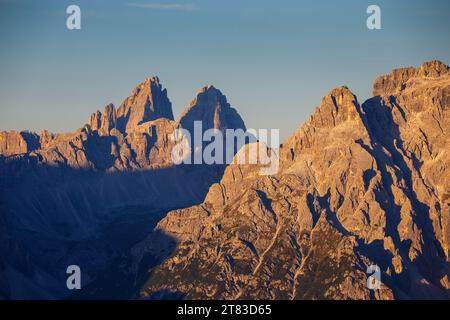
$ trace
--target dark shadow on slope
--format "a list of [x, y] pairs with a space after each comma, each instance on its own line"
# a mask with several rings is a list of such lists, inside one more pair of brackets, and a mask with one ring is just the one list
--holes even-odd
[[[439, 243], [434, 242], [430, 235], [434, 234], [430, 214], [430, 208], [425, 204], [419, 201], [413, 187], [412, 172], [403, 157], [408, 157], [402, 142], [398, 125], [394, 120], [392, 112], [394, 108], [398, 111], [404, 121], [408, 120], [403, 109], [392, 95], [389, 99], [391, 106], [386, 105], [379, 96], [364, 102], [363, 108], [367, 116], [367, 125], [371, 138], [375, 142], [373, 150], [360, 141], [356, 141], [377, 160], [377, 165], [382, 174], [384, 190], [387, 194], [389, 206], [387, 206], [382, 193], [377, 195], [377, 200], [385, 211], [391, 215], [387, 217], [387, 232], [392, 238], [397, 248], [400, 248], [400, 254], [407, 266], [400, 275], [394, 276], [394, 280], [401, 290], [408, 293], [413, 297], [422, 295], [429, 290], [428, 285], [416, 283], [416, 287], [412, 289], [411, 284], [416, 276], [417, 272], [435, 286], [431, 291], [438, 290], [438, 295], [443, 293], [437, 276], [445, 263], [445, 254]], [[411, 202], [415, 212], [412, 216], [413, 222], [422, 230], [423, 238], [422, 251], [413, 262], [409, 262], [409, 252], [411, 245], [411, 240], [401, 241], [398, 232], [398, 228], [400, 221], [400, 207], [395, 205], [393, 192], [391, 188], [393, 181], [387, 170], [387, 166], [394, 170], [398, 180], [404, 180], [405, 186], [403, 191]], [[413, 153], [410, 158], [413, 169], [420, 177], [420, 163]], [[383, 146], [393, 156], [388, 158], [383, 151]], [[410, 290], [419, 290], [417, 294]]]
[[[331, 191], [332, 190], [328, 189], [326, 194], [317, 198], [318, 201], [320, 206], [325, 212], [327, 220], [331, 223], [331, 225], [343, 235], [345, 236], [349, 235], [349, 233], [341, 223], [337, 217], [335, 213], [334, 214], [330, 208], [330, 203]], [[320, 217], [320, 212], [317, 212], [318, 216]]]
[[111, 152], [111, 145], [117, 145], [117, 137], [113, 136], [100, 136], [97, 131], [92, 132], [92, 137], [83, 143], [87, 159], [94, 164], [95, 168], [99, 170], [105, 170], [114, 166], [116, 158]]
[[[0, 294], [11, 299], [48, 299], [63, 298], [69, 295], [80, 298], [108, 299], [115, 298], [126, 299], [134, 297], [140, 281], [139, 276], [164, 260], [176, 246], [175, 240], [161, 236], [160, 241], [167, 244], [167, 254], [161, 256], [145, 255], [136, 273], [126, 271], [132, 260], [129, 250], [132, 246], [145, 239], [157, 223], [172, 209], [188, 207], [202, 203], [211, 185], [221, 180], [225, 166], [193, 166], [185, 165], [164, 169], [136, 172], [121, 172], [107, 173], [99, 171], [70, 168], [63, 164], [52, 166], [39, 164], [37, 156], [28, 155], [12, 157], [0, 157], [0, 202], [5, 232], [0, 236], [0, 240], [8, 239], [5, 245], [0, 246], [1, 255], [0, 280], [3, 289], [11, 288]], [[82, 282], [97, 284], [97, 288], [76, 293], [66, 291], [66, 267], [71, 264], [80, 265], [83, 275]], [[14, 276], [6, 276], [6, 267], [13, 272]]]
[[384, 248], [384, 244], [382, 240], [376, 240], [368, 244], [364, 243], [362, 240], [358, 240], [358, 245], [363, 255], [376, 262], [379, 267], [383, 270], [386, 270], [391, 263], [393, 255], [389, 251]]
[[148, 299], [151, 300], [184, 300], [185, 296], [186, 295], [181, 292], [175, 292], [164, 289], [162, 289], [152, 294]]
[[370, 182], [376, 175], [376, 174], [375, 170], [371, 169], [369, 169], [364, 171], [363, 176], [365, 190], [368, 190], [369, 184], [370, 186]]
[[256, 192], [258, 195], [260, 199], [266, 210], [270, 212], [270, 213], [276, 225], [278, 222], [278, 218], [272, 207], [272, 200], [267, 197], [266, 193], [260, 190], [256, 190]]
[[[152, 243], [159, 247], [163, 247], [162, 251], [156, 252], [150, 249], [141, 258], [134, 256], [130, 250], [125, 250], [111, 263], [109, 268], [98, 273], [95, 280], [80, 290], [69, 296], [69, 299], [90, 299], [106, 299], [111, 300], [122, 299], [134, 299], [143, 298], [139, 296], [140, 290], [151, 275], [152, 269], [156, 267], [163, 262], [174, 253], [177, 245], [177, 240], [156, 230], [151, 229], [146, 236], [150, 235]], [[162, 295], [157, 299], [170, 299], [172, 296], [164, 297]], [[159, 220], [155, 221], [153, 228]]]
[[27, 146], [27, 150], [29, 150], [29, 152], [36, 150], [39, 148], [40, 148], [40, 144], [39, 139], [37, 135], [31, 132], [27, 131], [22, 131], [21, 134], [23, 138], [26, 142]]

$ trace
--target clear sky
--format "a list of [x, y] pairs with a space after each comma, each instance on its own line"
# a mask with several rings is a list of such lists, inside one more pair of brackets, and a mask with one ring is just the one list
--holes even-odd
[[[363, 101], [370, 96], [374, 78], [396, 67], [418, 65], [427, 60], [438, 59], [450, 64], [450, 1], [446, 0], [327, 0], [286, 1], [264, 0], [85, 0], [0, 0], [0, 130], [47, 129], [56, 132], [72, 131], [86, 123], [91, 113], [111, 102], [118, 106], [135, 85], [151, 75], [157, 75], [167, 89], [176, 118], [203, 84], [213, 84], [223, 92], [250, 128], [280, 128], [283, 140], [308, 118], [323, 96], [336, 86], [347, 85]], [[71, 4], [80, 5], [82, 13], [82, 30], [69, 31], [66, 27], [66, 7]], [[366, 26], [366, 7], [375, 3], [381, 7], [382, 30], [368, 30]]]

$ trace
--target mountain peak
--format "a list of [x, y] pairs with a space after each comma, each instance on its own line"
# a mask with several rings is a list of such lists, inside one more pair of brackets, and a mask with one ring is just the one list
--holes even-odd
[[198, 90], [197, 95], [201, 93], [203, 93], [209, 91], [216, 91], [220, 92], [220, 90], [218, 90], [218, 89], [213, 86], [215, 85], [208, 84], [203, 86]]
[[356, 100], [356, 97], [348, 87], [344, 85], [333, 89], [322, 99], [324, 100], [328, 98], [333, 98], [340, 101], [339, 104], [343, 104], [343, 99]]
[[95, 131], [99, 131], [101, 135], [108, 135], [111, 129], [116, 128], [117, 122], [117, 116], [115, 106], [111, 103], [106, 105], [103, 112], [101, 112], [98, 110], [91, 115], [89, 122], [90, 128]]
[[160, 81], [158, 76], [153, 75], [148, 77], [147, 77], [145, 81], [143, 82], [146, 83], [154, 83], [158, 85], [160, 85]]
[[347, 128], [351, 128], [352, 131], [363, 128], [365, 132], [364, 123], [361, 117], [361, 108], [356, 97], [347, 86], [342, 86], [331, 90], [328, 94], [323, 97], [320, 105], [316, 109], [307, 122], [296, 131], [284, 144], [287, 148], [289, 154], [287, 156], [288, 159], [293, 159], [296, 153], [298, 155], [300, 149], [308, 148], [315, 144], [316, 139], [321, 139], [330, 133], [332, 129], [344, 123], [349, 122]]
[[145, 122], [155, 120], [159, 118], [166, 118], [170, 120], [174, 120], [171, 103], [167, 96], [167, 90], [163, 88], [158, 77], [156, 76], [150, 76], [143, 82], [137, 85], [132, 91], [129, 97], [125, 99], [117, 111], [118, 125], [120, 131], [125, 132], [131, 132], [139, 125]]
[[389, 74], [378, 77], [374, 82], [373, 91], [373, 96], [391, 95], [403, 90], [407, 87], [407, 82], [414, 78], [438, 78], [448, 74], [450, 69], [446, 64], [438, 60], [432, 60], [424, 63], [419, 68], [410, 67], [395, 69]]
[[235, 109], [230, 106], [225, 95], [218, 89], [211, 85], [205, 85], [198, 91], [195, 98], [190, 102], [188, 107], [183, 112], [180, 117], [179, 122], [182, 127], [190, 131], [192, 130], [194, 121], [202, 121], [204, 129], [214, 128], [222, 130], [227, 128], [236, 129], [240, 128], [245, 130], [245, 125], [242, 119]]
[[205, 107], [206, 106], [210, 106], [217, 103], [222, 104], [223, 107], [229, 107], [225, 94], [224, 96], [221, 91], [212, 85], [208, 84], [203, 86], [197, 91], [196, 96], [197, 97], [190, 101], [190, 106], [192, 106], [196, 104], [200, 101], [204, 102]]
[[330, 91], [322, 100], [321, 104], [311, 118], [311, 123], [316, 127], [333, 127], [344, 121], [351, 119], [355, 119], [358, 115], [358, 111], [360, 108], [356, 97], [347, 86], [341, 86]]
[[442, 62], [438, 60], [432, 60], [426, 62], [422, 64], [418, 70], [419, 71], [421, 75], [431, 77], [439, 77], [445, 74], [449, 73], [450, 68], [445, 64]]

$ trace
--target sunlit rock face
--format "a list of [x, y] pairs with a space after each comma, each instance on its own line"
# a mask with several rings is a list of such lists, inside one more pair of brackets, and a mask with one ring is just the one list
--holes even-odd
[[0, 132], [0, 156], [8, 156], [30, 152], [40, 147], [39, 140], [39, 136], [33, 133], [24, 131], [25, 132], [21, 132], [13, 131], [7, 132], [3, 131], [5, 132]]
[[174, 120], [171, 103], [167, 96], [167, 90], [162, 88], [158, 77], [149, 77], [142, 83], [136, 86], [132, 91], [130, 96], [124, 100], [117, 112], [119, 130], [123, 132], [131, 132], [139, 125], [145, 122], [161, 118], [165, 118], [169, 120]]
[[[220, 182], [211, 187], [203, 203], [193, 207], [171, 211], [158, 224], [156, 230], [177, 239], [178, 245], [174, 254], [154, 270], [141, 289], [141, 297], [158, 297], [175, 294], [188, 298], [200, 299], [370, 299], [449, 298], [450, 180], [450, 79], [449, 68], [441, 62], [430, 61], [417, 68], [399, 69], [374, 81], [374, 97], [361, 105], [347, 87], [342, 87], [331, 91], [306, 123], [281, 146], [281, 170], [274, 176], [260, 176], [256, 166], [230, 164]], [[379, 290], [369, 290], [366, 284], [368, 278], [367, 267], [377, 264], [380, 268], [383, 285]], [[136, 246], [135, 251], [155, 252], [151, 233], [147, 240]]]

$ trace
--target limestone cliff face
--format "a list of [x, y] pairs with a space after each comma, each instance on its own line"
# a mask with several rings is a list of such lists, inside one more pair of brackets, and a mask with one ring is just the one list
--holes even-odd
[[171, 103], [167, 96], [167, 90], [162, 88], [158, 77], [148, 77], [145, 81], [134, 88], [130, 96], [123, 101], [117, 112], [117, 116], [119, 131], [124, 132], [131, 132], [139, 125], [145, 122], [161, 118], [165, 118], [169, 120], [174, 120]]
[[114, 104], [108, 104], [105, 108], [103, 113], [99, 111], [97, 111], [91, 115], [89, 123], [91, 130], [98, 131], [100, 135], [109, 135], [111, 130], [117, 128], [117, 113]]
[[162, 90], [162, 85], [157, 77], [150, 77], [145, 81], [137, 85], [130, 95], [116, 112], [114, 104], [109, 104], [105, 107], [103, 112], [97, 111], [90, 116], [88, 124], [73, 133], [55, 134], [44, 131], [39, 134], [23, 132], [1, 132], [0, 137], [0, 155], [35, 159], [38, 163], [43, 164], [112, 172], [120, 171], [165, 168], [174, 166], [171, 157], [172, 150], [176, 142], [172, 137], [175, 129], [180, 128], [189, 130], [193, 134], [194, 121], [201, 121], [203, 130], [214, 128], [223, 131], [228, 128], [245, 130], [245, 125], [242, 119], [235, 109], [230, 106], [225, 97], [219, 90], [211, 86], [203, 86], [181, 115], [178, 121], [174, 121], [170, 102], [168, 98], [166, 89]]
[[[158, 225], [155, 230], [179, 239], [176, 253], [154, 270], [141, 291], [141, 297], [159, 295], [163, 292], [180, 294], [188, 298], [226, 299], [356, 299], [449, 298], [449, 223], [450, 131], [449, 68], [440, 62], [433, 61], [416, 68], [401, 69], [376, 80], [374, 87], [375, 96], [361, 105], [347, 87], [336, 88], [326, 96], [311, 118], [290, 138], [284, 143], [280, 151], [281, 170], [274, 176], [258, 176], [258, 167], [250, 165], [229, 165], [220, 183], [212, 185], [204, 202], [196, 206], [170, 212]], [[378, 290], [369, 290], [366, 285], [368, 267], [375, 264], [381, 268], [383, 286]], [[135, 248], [136, 252], [155, 252], [151, 236]]]
[[20, 132], [14, 131], [8, 132], [4, 131], [0, 133], [0, 155], [8, 156], [27, 153], [39, 148], [39, 137], [35, 134], [28, 132]]
[[409, 67], [405, 68], [396, 69], [391, 72], [391, 74], [382, 76], [376, 79], [373, 88], [373, 96], [394, 94], [399, 93], [404, 90], [409, 86], [413, 85], [422, 79], [426, 79], [439, 78], [448, 74], [449, 70], [449, 67], [440, 61], [435, 60], [426, 62], [418, 68]]

